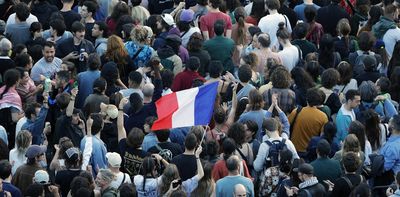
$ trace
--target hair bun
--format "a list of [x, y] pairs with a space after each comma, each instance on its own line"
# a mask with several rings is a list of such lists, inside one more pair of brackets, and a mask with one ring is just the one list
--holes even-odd
[[278, 24], [279, 30], [283, 30], [285, 27], [285, 23], [283, 22], [281, 22]]

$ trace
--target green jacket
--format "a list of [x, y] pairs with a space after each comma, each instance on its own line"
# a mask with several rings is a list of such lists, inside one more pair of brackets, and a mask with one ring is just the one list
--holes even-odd
[[106, 189], [102, 191], [101, 196], [102, 197], [117, 197], [119, 196], [118, 191], [111, 187], [110, 187], [106, 188]]

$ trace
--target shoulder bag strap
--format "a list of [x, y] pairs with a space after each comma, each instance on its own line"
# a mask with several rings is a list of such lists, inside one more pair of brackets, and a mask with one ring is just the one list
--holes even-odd
[[243, 153], [237, 146], [236, 149], [241, 156], [242, 158], [246, 163], [246, 165], [248, 161], [247, 158]]
[[133, 61], [136, 59], [139, 54], [144, 48], [143, 45], [142, 48], [141, 46], [137, 52], [136, 52], [132, 58]]
[[341, 177], [345, 180], [351, 191], [353, 189], [353, 185], [349, 179], [347, 179], [349, 178], [345, 176]]
[[124, 177], [123, 175], [123, 179], [119, 187], [118, 186], [118, 191], [124, 183], [126, 178], [126, 174], [124, 173], [123, 172]]
[[292, 135], [295, 123], [298, 116], [302, 109], [302, 106], [298, 106], [296, 110], [296, 114], [293, 119], [293, 120], [290, 124], [290, 135]]

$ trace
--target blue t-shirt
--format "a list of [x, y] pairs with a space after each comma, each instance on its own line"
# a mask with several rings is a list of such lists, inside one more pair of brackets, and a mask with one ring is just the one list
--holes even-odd
[[235, 185], [240, 184], [241, 184], [246, 188], [246, 192], [248, 197], [254, 197], [254, 186], [252, 181], [248, 178], [238, 175], [236, 176], [227, 176], [223, 178], [218, 180], [216, 184], [216, 196], [221, 197], [231, 197], [233, 194]]
[[[304, 3], [301, 3], [303, 4], [300, 4], [294, 7], [294, 11], [296, 12], [297, 18], [300, 20], [304, 20], [302, 21], [307, 22], [305, 18], [304, 11], [306, 6], [308, 6]], [[313, 4], [314, 8], [317, 10], [321, 7], [315, 4]]]
[[93, 85], [94, 81], [100, 77], [100, 70], [90, 71], [89, 70], [78, 74], [77, 78], [79, 91], [77, 95], [75, 106], [80, 109], [83, 107], [85, 100], [89, 95], [93, 93]]

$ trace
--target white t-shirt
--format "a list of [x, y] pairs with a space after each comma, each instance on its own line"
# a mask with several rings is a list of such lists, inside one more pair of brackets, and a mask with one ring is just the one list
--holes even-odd
[[[120, 172], [116, 175], [116, 179], [115, 180], [111, 182], [110, 186], [115, 189], [117, 189], [124, 183], [131, 183], [131, 180], [128, 174], [121, 172]], [[124, 181], [124, 177], [125, 175], [125, 179]], [[122, 182], [123, 181], [125, 182]]]
[[[16, 13], [14, 13], [10, 15], [7, 20], [6, 24], [15, 24], [16, 22]], [[26, 22], [30, 25], [34, 22], [39, 22], [36, 16], [32, 15], [31, 13], [26, 20]]]
[[383, 40], [385, 44], [385, 48], [390, 58], [391, 57], [392, 57], [395, 44], [396, 44], [396, 42], [400, 40], [400, 29], [398, 28], [394, 28], [396, 29], [391, 29], [387, 30], [383, 37]]
[[196, 32], [199, 33], [201, 33], [200, 29], [197, 27], [192, 27], [185, 33], [186, 32], [181, 32], [182, 45], [186, 48], [187, 48], [187, 45], [192, 34]]
[[299, 60], [299, 51], [297, 47], [293, 45], [292, 46], [284, 48], [282, 51], [278, 52], [278, 54], [280, 57], [284, 66], [290, 71], [294, 68]]
[[18, 154], [18, 150], [15, 148], [11, 150], [9, 154], [9, 160], [12, 166], [12, 174], [14, 174], [16, 172], [17, 168], [26, 163], [27, 158], [25, 157], [25, 153]]
[[275, 49], [279, 49], [279, 43], [276, 34], [279, 27], [280, 26], [278, 26], [280, 22], [284, 22], [287, 29], [290, 34], [292, 31], [292, 29], [289, 21], [287, 17], [284, 15], [277, 13], [274, 14], [265, 16], [261, 18], [258, 24], [258, 26], [261, 30], [264, 33], [268, 33], [269, 37], [270, 35], [271, 43], [270, 47], [272, 50], [275, 46]]
[[142, 175], [136, 175], [133, 180], [135, 187], [136, 185], [136, 189], [138, 196], [139, 197], [145, 197], [143, 196], [152, 197], [157, 197], [158, 195], [158, 187], [161, 182], [161, 176], [157, 178], [146, 178], [145, 186], [145, 190], [143, 192], [143, 180], [144, 180]]

